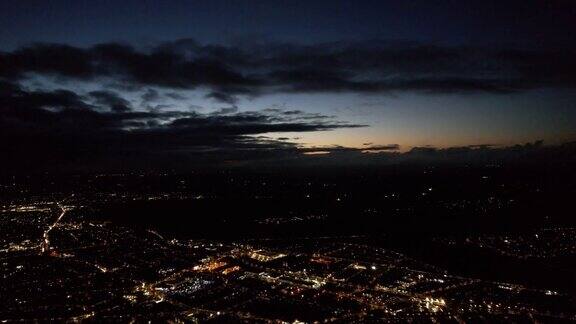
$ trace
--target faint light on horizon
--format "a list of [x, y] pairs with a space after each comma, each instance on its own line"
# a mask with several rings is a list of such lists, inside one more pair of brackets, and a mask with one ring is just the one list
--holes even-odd
[[311, 151], [309, 152], [305, 152], [302, 154], [309, 155], [324, 155], [332, 153], [329, 151]]

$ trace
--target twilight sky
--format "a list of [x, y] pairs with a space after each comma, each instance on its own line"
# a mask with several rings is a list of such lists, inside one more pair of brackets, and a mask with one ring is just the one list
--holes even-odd
[[32, 160], [42, 160], [47, 165], [69, 165], [86, 164], [119, 167], [246, 161], [257, 159], [276, 159], [321, 153], [362, 155], [385, 154], [405, 154], [423, 147], [494, 149], [540, 140], [553, 145], [576, 140], [576, 3], [568, 0], [542, 1], [275, 1], [45, 1], [0, 1], [0, 147], [11, 156], [3, 164], [14, 167]]

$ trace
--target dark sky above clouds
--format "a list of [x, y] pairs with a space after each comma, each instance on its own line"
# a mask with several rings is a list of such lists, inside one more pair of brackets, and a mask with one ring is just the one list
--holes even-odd
[[153, 43], [183, 38], [194, 38], [203, 43], [222, 42], [257, 38], [304, 44], [339, 40], [398, 39], [426, 42], [440, 42], [454, 45], [518, 43], [533, 46], [572, 46], [576, 38], [569, 28], [574, 27], [575, 4], [569, 0], [542, 1], [534, 0], [437, 1], [433, 0], [385, 1], [374, 0], [354, 1], [325, 0], [311, 1], [258, 1], [244, 0], [180, 1], [125, 0], [121, 2], [110, 0], [93, 1], [79, 0], [60, 1], [2, 1], [0, 8], [2, 13], [0, 43], [9, 50], [30, 42], [62, 42], [83, 47], [111, 41], [142, 43]]
[[[576, 139], [576, 2], [558, 1], [98, 1], [2, 1], [0, 5], [0, 148], [5, 152], [4, 167], [18, 169], [34, 165], [49, 168], [143, 168], [243, 163], [258, 160], [299, 163], [304, 159], [364, 159], [375, 162], [432, 152], [451, 157], [454, 152], [499, 153], [519, 148], [515, 144], [544, 140], [545, 144], [557, 145]], [[521, 146], [530, 150], [542, 144]]]

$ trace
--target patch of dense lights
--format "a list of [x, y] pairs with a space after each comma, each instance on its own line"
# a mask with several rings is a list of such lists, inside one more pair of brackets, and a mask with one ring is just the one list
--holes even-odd
[[439, 298], [425, 297], [423, 301], [423, 304], [425, 308], [429, 311], [433, 313], [441, 312], [445, 309], [446, 305], [445, 299]]

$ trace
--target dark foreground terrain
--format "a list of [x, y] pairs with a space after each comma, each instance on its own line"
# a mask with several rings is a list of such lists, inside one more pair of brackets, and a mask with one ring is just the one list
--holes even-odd
[[141, 174], [4, 177], [0, 218], [0, 315], [1, 321], [119, 321], [146, 320], [196, 322], [421, 322], [576, 322], [576, 228], [569, 211], [576, 184], [572, 169], [509, 169], [493, 165], [473, 168], [408, 168], [400, 170], [279, 173]]

